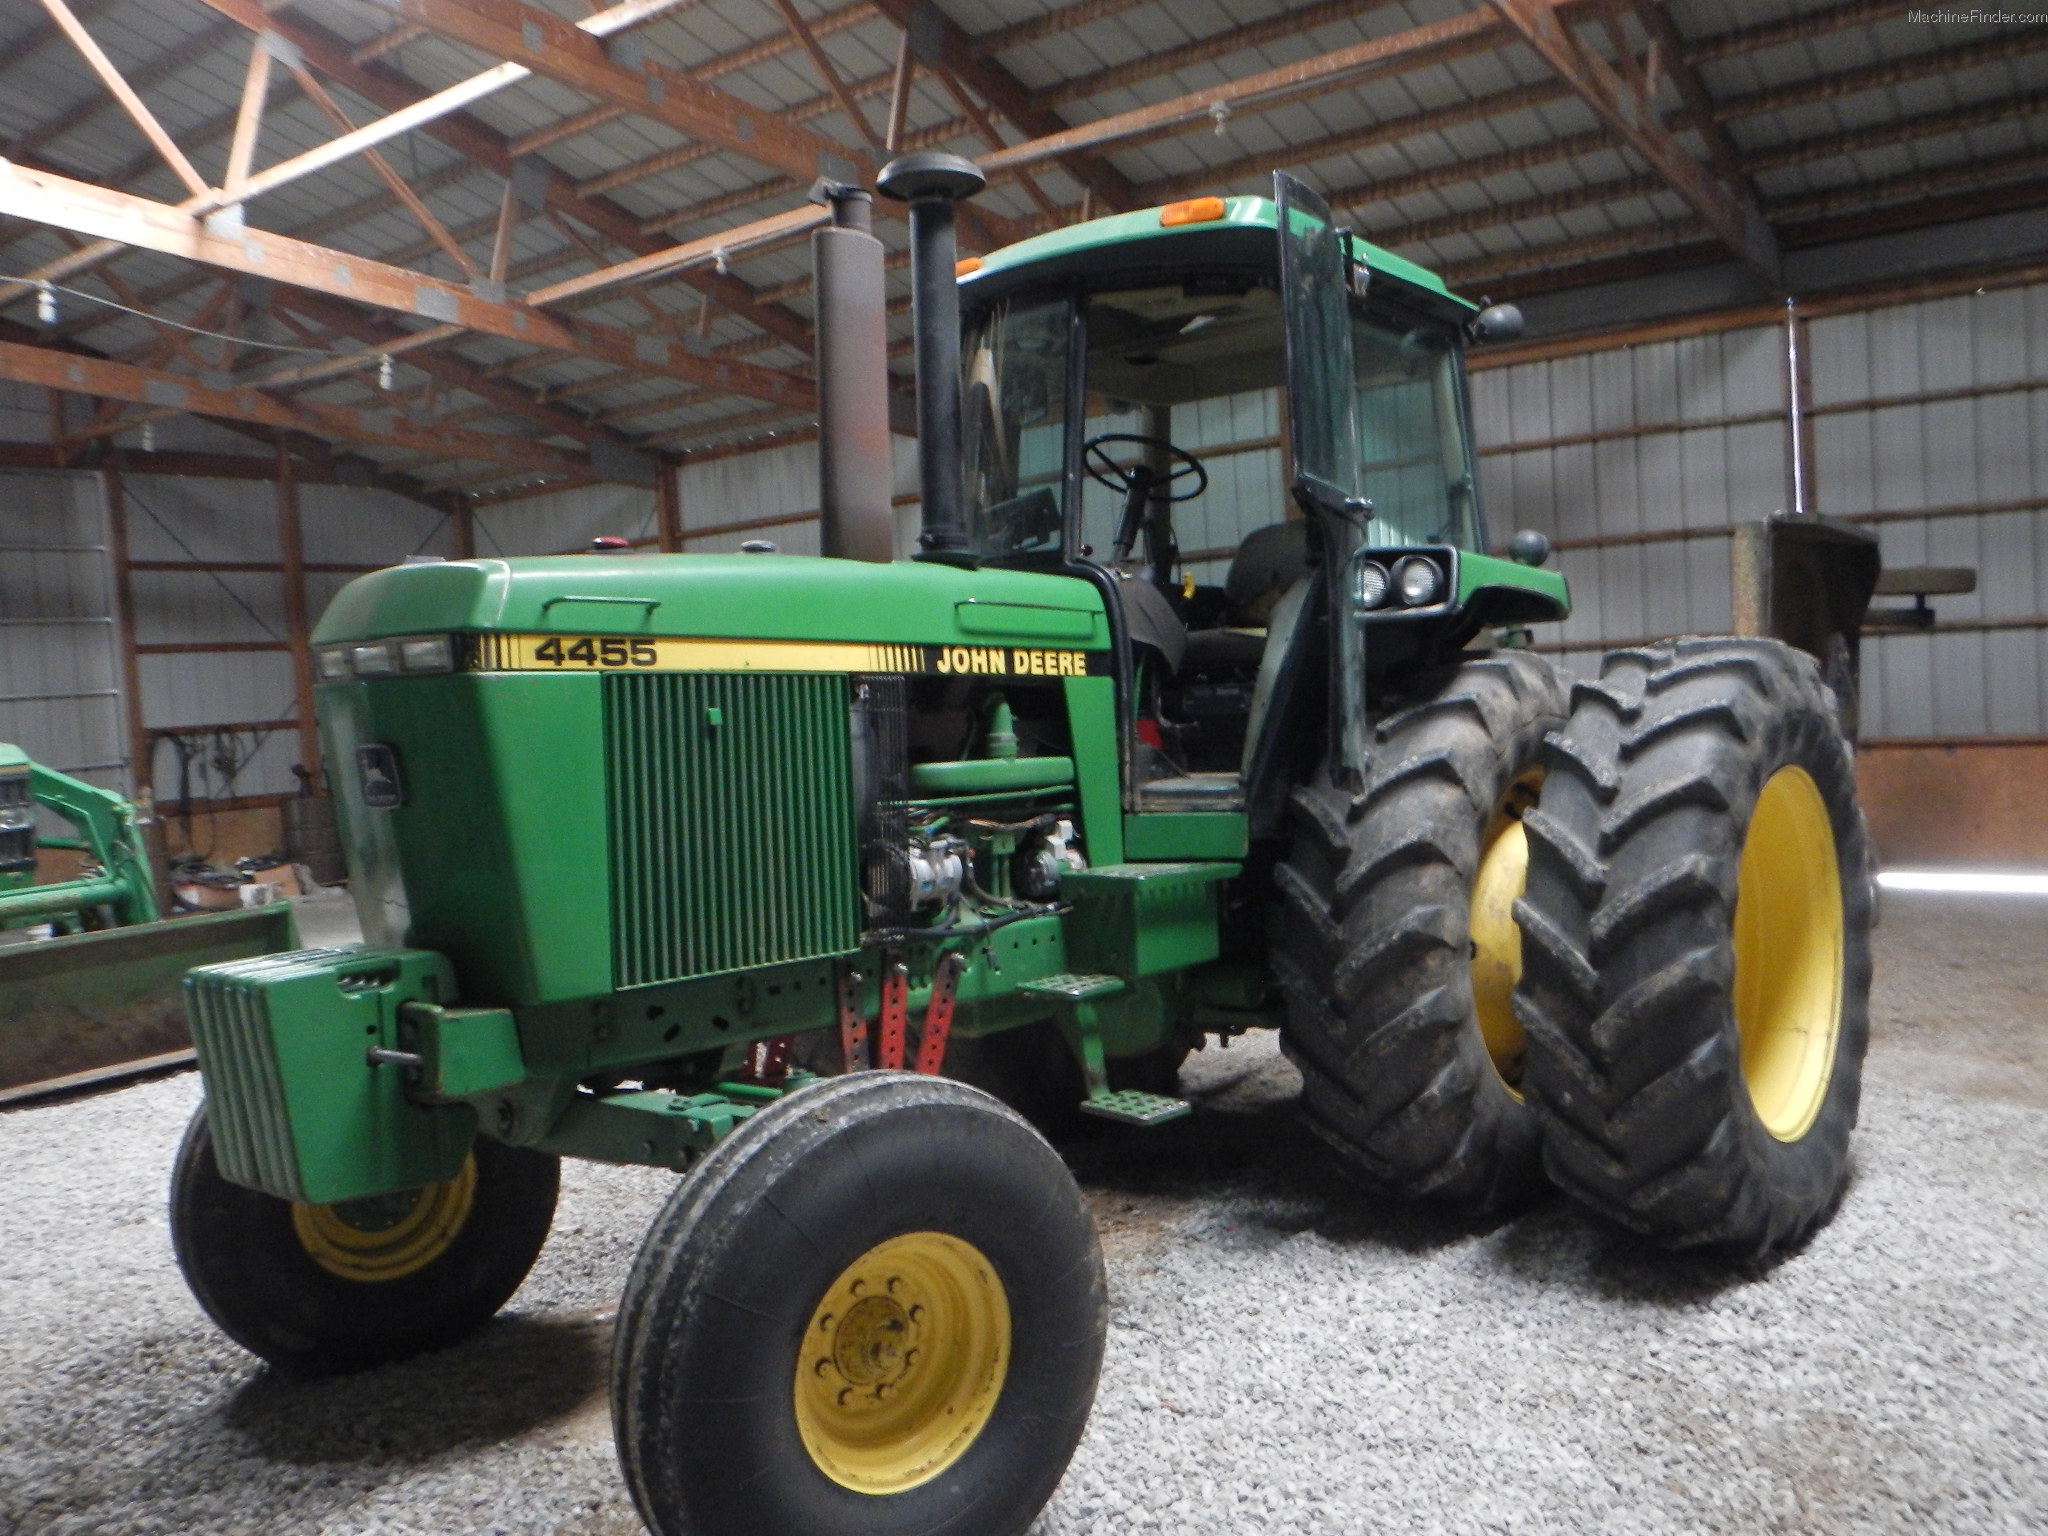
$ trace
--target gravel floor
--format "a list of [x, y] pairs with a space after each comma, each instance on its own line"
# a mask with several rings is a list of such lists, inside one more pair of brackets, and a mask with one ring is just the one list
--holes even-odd
[[[1371, 1204], [1336, 1180], [1290, 1114], [1295, 1077], [1266, 1040], [1205, 1052], [1188, 1072], [1199, 1115], [1162, 1132], [1113, 1134], [1068, 1147], [1098, 1210], [1111, 1266], [1114, 1323], [1102, 1394], [1088, 1437], [1036, 1536], [1112, 1533], [1701, 1532], [2037, 1531], [2048, 1525], [2048, 1317], [2036, 1297], [2048, 1250], [2048, 903], [1898, 895], [1888, 898], [1857, 1182], [1840, 1217], [1803, 1252], [1762, 1275], [1650, 1253], [1558, 1202], [1497, 1227], [1462, 1224]], [[639, 1531], [614, 1467], [602, 1383], [611, 1309], [639, 1237], [669, 1182], [645, 1171], [571, 1165], [555, 1238], [503, 1320], [460, 1349], [354, 1379], [304, 1385], [277, 1379], [211, 1331], [176, 1277], [162, 1211], [164, 1174], [199, 1085], [188, 1075], [0, 1119], [0, 1531], [623, 1536]]]

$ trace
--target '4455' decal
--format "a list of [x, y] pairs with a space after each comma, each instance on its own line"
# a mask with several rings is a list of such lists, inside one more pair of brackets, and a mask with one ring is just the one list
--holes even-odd
[[609, 669], [640, 668], [652, 669], [659, 665], [659, 654], [654, 641], [587, 637], [576, 638], [548, 637], [534, 649], [533, 660], [557, 666]]

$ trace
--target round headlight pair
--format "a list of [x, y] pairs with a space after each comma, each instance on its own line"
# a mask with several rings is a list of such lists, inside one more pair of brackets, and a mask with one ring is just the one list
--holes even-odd
[[1371, 560], [1360, 561], [1356, 568], [1354, 589], [1357, 605], [1362, 611], [1383, 607], [1393, 595], [1402, 605], [1410, 608], [1427, 606], [1441, 597], [1444, 579], [1437, 564], [1425, 558], [1411, 556], [1397, 562], [1390, 573], [1386, 566]]

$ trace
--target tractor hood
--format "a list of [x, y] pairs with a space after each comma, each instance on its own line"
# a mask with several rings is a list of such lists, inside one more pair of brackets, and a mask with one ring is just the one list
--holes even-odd
[[799, 556], [727, 555], [561, 556], [424, 563], [386, 569], [358, 578], [339, 592], [315, 629], [315, 644], [431, 633], [539, 633], [945, 645], [1056, 644], [1064, 648], [1107, 649], [1110, 635], [1100, 595], [1083, 580], [1052, 575], [907, 562], [886, 565]]

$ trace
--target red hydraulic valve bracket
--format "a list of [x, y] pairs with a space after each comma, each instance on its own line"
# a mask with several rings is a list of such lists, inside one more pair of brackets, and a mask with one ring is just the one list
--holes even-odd
[[871, 1065], [869, 1043], [869, 1024], [861, 1004], [862, 973], [850, 965], [840, 964], [836, 973], [838, 1016], [844, 1071], [850, 1073], [865, 1070]]
[[965, 960], [958, 952], [943, 956], [936, 969], [923, 1025], [914, 1071], [924, 1075], [938, 1075], [942, 1069], [955, 1007], [958, 984], [965, 967]]
[[881, 1006], [879, 1066], [887, 1070], [902, 1070], [904, 1063], [908, 1015], [908, 966], [898, 950], [887, 957], [881, 987]]
[[752, 1042], [748, 1047], [745, 1065], [737, 1080], [769, 1087], [782, 1087], [788, 1077], [795, 1039], [792, 1034]]

